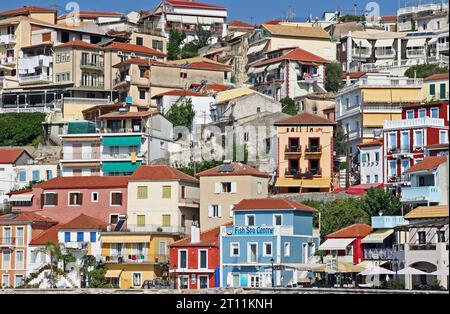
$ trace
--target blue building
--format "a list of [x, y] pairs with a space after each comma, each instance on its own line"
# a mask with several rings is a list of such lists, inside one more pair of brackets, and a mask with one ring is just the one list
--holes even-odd
[[315, 209], [290, 200], [280, 199], [246, 199], [237, 204], [233, 209], [233, 226], [221, 226], [220, 241], [221, 245], [220, 260], [220, 281], [222, 287], [272, 287], [272, 272], [275, 286], [285, 286], [297, 284], [298, 273], [297, 267], [307, 263], [310, 256], [314, 254], [319, 242], [318, 238], [313, 232], [313, 213]]

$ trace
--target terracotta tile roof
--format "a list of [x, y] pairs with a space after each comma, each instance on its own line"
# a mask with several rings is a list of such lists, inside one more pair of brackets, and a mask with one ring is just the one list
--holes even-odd
[[397, 22], [397, 16], [395, 15], [391, 16], [381, 16], [381, 21], [386, 22]]
[[79, 230], [88, 229], [105, 229], [108, 225], [107, 223], [101, 220], [88, 216], [84, 214], [80, 214], [79, 216], [64, 224], [60, 225], [60, 229], [75, 229]]
[[279, 57], [265, 60], [255, 63], [252, 67], [257, 67], [275, 63], [285, 60], [291, 60], [303, 62], [318, 63], [330, 63], [330, 61], [314, 54], [307, 51], [301, 48], [295, 48]]
[[190, 63], [182, 64], [180, 66], [183, 68], [193, 69], [208, 70], [220, 71], [227, 72], [231, 71], [231, 68], [225, 65], [220, 65], [216, 63], [206, 62], [194, 62]]
[[343, 73], [342, 75], [342, 79], [346, 79], [347, 77], [347, 76], [351, 79], [357, 79], [361, 77], [367, 73], [366, 71], [356, 71], [358, 72], [353, 72]]
[[[123, 13], [115, 12], [108, 12], [88, 11], [79, 11], [79, 17], [82, 18], [90, 18], [92, 19], [100, 17], [119, 17], [123, 15]], [[69, 15], [67, 14], [65, 14], [58, 17], [59, 20], [64, 19]]]
[[354, 224], [349, 226], [348, 226], [330, 234], [325, 237], [328, 238], [354, 238], [365, 237], [371, 233], [373, 229], [369, 226], [365, 224]]
[[148, 110], [149, 111], [126, 112], [124, 113], [116, 112], [112, 112], [104, 114], [98, 117], [98, 119], [109, 119], [124, 118], [128, 119], [135, 118], [142, 118], [150, 116], [153, 111], [153, 114], [158, 114], [157, 110], [156, 109], [152, 111]]
[[130, 58], [117, 64], [113, 65], [113, 68], [118, 68], [124, 65], [134, 64], [142, 66], [149, 66], [149, 62], [152, 65], [156, 65], [173, 66], [169, 64], [164, 62], [153, 60], [146, 59], [140, 58]]
[[54, 9], [47, 8], [38, 6], [23, 6], [22, 8], [11, 10], [0, 12], [0, 16], [9, 16], [26, 15], [31, 13], [32, 12], [55, 12], [56, 14], [56, 10]]
[[405, 173], [411, 173], [419, 171], [431, 171], [435, 169], [440, 165], [446, 162], [447, 161], [447, 157], [443, 156], [428, 156], [430, 157], [425, 157], [422, 161], [414, 165], [410, 168], [405, 171]]
[[[191, 243], [191, 237], [187, 237], [177, 241], [171, 244], [170, 247], [187, 247], [194, 246], [192, 247], [199, 246], [214, 246], [219, 247], [220, 243], [219, 244], [220, 229], [221, 226], [220, 226], [213, 228], [200, 233], [200, 242], [196, 243]], [[229, 222], [223, 226], [231, 226], [233, 222]]]
[[174, 168], [168, 166], [162, 165], [142, 165], [136, 170], [130, 178], [130, 181], [170, 181], [174, 180], [185, 181], [196, 183], [199, 183], [198, 179], [190, 176]]
[[174, 6], [187, 7], [199, 8], [212, 9], [226, 9], [225, 7], [221, 6], [214, 5], [203, 3], [191, 1], [186, 1], [170, 0], [166, 0], [164, 1]]
[[62, 44], [54, 47], [56, 48], [75, 47], [85, 48], [94, 49], [100, 49], [102, 48], [94, 44], [89, 43], [79, 40], [74, 40], [76, 41], [72, 41], [65, 43]]
[[364, 147], [379, 146], [383, 145], [383, 141], [381, 140], [375, 140], [368, 142], [359, 144], [358, 146], [360, 147]]
[[330, 34], [320, 27], [308, 27], [294, 26], [274, 24], [262, 24], [262, 28], [268, 31], [273, 35], [281, 36], [300, 37], [316, 38], [323, 39], [330, 39]]
[[429, 76], [428, 77], [424, 79], [424, 81], [441, 80], [447, 79], [448, 81], [449, 77], [449, 73], [448, 72], [446, 73], [436, 74]]
[[27, 223], [43, 222], [50, 223], [58, 223], [52, 219], [33, 212], [21, 212], [19, 213], [11, 213], [0, 216], [0, 222], [1, 224], [5, 224], [13, 222], [16, 223], [20, 222]]
[[85, 177], [79, 176], [81, 177], [58, 177], [35, 185], [36, 188], [49, 189], [56, 189], [79, 188], [100, 188], [121, 187], [126, 188], [130, 177], [128, 176], [95, 176]]
[[312, 212], [316, 211], [316, 209], [294, 201], [292, 200], [286, 199], [268, 198], [263, 199], [244, 199], [234, 206], [233, 210], [294, 210], [301, 211]]
[[158, 50], [154, 49], [144, 46], [126, 43], [118, 42], [113, 42], [104, 47], [106, 49], [118, 51], [133, 52], [140, 54], [150, 55], [161, 56], [166, 56], [166, 54]]
[[27, 153], [25, 149], [21, 148], [8, 148], [6, 149], [0, 148], [0, 164], [6, 164], [15, 163], [20, 156], [24, 153]]
[[417, 219], [438, 218], [449, 217], [449, 206], [419, 206], [404, 216], [405, 219]]
[[263, 25], [277, 25], [282, 21], [275, 19], [271, 19], [273, 20], [269, 20], [263, 23]]
[[[220, 92], [228, 90], [230, 88], [226, 85], [220, 84], [207, 84], [204, 86], [204, 90], [214, 91], [216, 92]], [[191, 87], [198, 87], [202, 84], [197, 83], [193, 83], [192, 85], [191, 83]]]
[[96, 109], [118, 109], [124, 107], [135, 107], [139, 109], [147, 110], [148, 108], [148, 106], [132, 104], [126, 104], [122, 102], [118, 102], [116, 103], [104, 104], [100, 105], [96, 105], [83, 110], [81, 111], [84, 113], [89, 112]]
[[305, 112], [294, 116], [290, 117], [286, 119], [275, 122], [274, 126], [289, 125], [332, 125], [336, 124], [332, 121], [318, 115], [317, 115], [310, 113]]
[[248, 165], [236, 162], [233, 162], [229, 164], [233, 167], [233, 170], [228, 172], [220, 171], [219, 170], [220, 166], [215, 167], [204, 171], [197, 174], [198, 177], [215, 176], [246, 176], [244, 175], [250, 176], [265, 177], [269, 177], [270, 175], [266, 173], [260, 171]]
[[60, 225], [56, 225], [39, 234], [32, 239], [29, 244], [30, 245], [34, 246], [35, 245], [45, 245], [50, 242], [53, 243], [58, 243], [58, 233]]
[[228, 26], [238, 27], [249, 28], [255, 28], [255, 26], [250, 24], [243, 21], [238, 20], [234, 20], [230, 22], [229, 21]]
[[176, 90], [172, 90], [159, 94], [155, 95], [151, 98], [158, 98], [164, 96], [183, 96], [202, 97], [207, 97], [208, 95], [190, 90], [178, 90], [174, 89]]

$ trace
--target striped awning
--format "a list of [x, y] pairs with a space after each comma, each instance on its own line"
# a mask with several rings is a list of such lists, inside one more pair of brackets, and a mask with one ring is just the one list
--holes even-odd
[[372, 46], [368, 40], [364, 39], [353, 38], [353, 41], [357, 47], [358, 47], [362, 46], [360, 47], [372, 48]]
[[417, 39], [409, 39], [407, 43], [407, 47], [424, 47], [426, 40], [425, 38], [419, 38]]
[[367, 236], [361, 240], [361, 243], [370, 244], [382, 244], [387, 237], [394, 233], [394, 230], [392, 229], [388, 229], [386, 230], [377, 230]]
[[323, 243], [319, 246], [319, 250], [325, 251], [340, 250], [345, 250], [347, 246], [351, 244], [355, 239], [356, 238], [338, 238], [334, 239], [328, 239]]
[[375, 46], [376, 47], [392, 47], [393, 43], [394, 43], [394, 39], [380, 39], [376, 41]]
[[113, 235], [115, 236], [102, 235], [101, 238], [101, 242], [104, 243], [149, 243], [151, 239], [151, 235]]
[[17, 202], [24, 201], [28, 202], [32, 201], [32, 199], [34, 195], [32, 194], [14, 194], [10, 196], [9, 201], [12, 202]]
[[247, 53], [247, 55], [248, 55], [262, 51], [265, 47], [267, 43], [267, 41], [264, 42], [250, 47], [249, 48], [249, 49]]
[[120, 278], [120, 276], [123, 270], [119, 269], [115, 270], [117, 269], [108, 269], [105, 274], [105, 278]]

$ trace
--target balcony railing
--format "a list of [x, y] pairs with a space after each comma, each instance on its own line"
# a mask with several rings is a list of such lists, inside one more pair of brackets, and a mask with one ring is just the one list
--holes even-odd
[[98, 153], [63, 153], [62, 155], [62, 159], [65, 160], [93, 160], [100, 159], [100, 157], [101, 155], [99, 151]]
[[104, 68], [104, 63], [102, 61], [94, 62], [86, 61], [82, 61], [81, 63], [81, 67], [84, 68], [94, 69], [101, 70]]
[[15, 241], [16, 242], [14, 237], [9, 237], [5, 238], [0, 238], [0, 246], [11, 246], [15, 245]]
[[16, 62], [16, 58], [12, 57], [3, 57], [5, 58], [0, 58], [0, 65], [14, 65]]
[[130, 264], [151, 263], [168, 263], [169, 259], [169, 255], [151, 254], [145, 254], [144, 252], [140, 253], [139, 252], [132, 254], [116, 254], [100, 257], [101, 261], [112, 264]]
[[25, 85], [25, 84], [44, 83], [49, 83], [53, 81], [53, 80], [52, 76], [48, 75], [40, 74], [41, 75], [27, 76], [19, 76], [19, 83]]
[[89, 98], [71, 97], [64, 97], [63, 100], [64, 100], [64, 104], [78, 104], [76, 103], [85, 104], [108, 104], [111, 102], [110, 99], [104, 98]]
[[102, 82], [88, 82], [81, 80], [80, 82], [80, 86], [85, 87], [92, 88], [96, 88], [103, 89], [104, 87], [104, 83]]
[[167, 226], [157, 225], [147, 224], [143, 225], [133, 224], [127, 224], [127, 230], [131, 231], [132, 232], [140, 232], [159, 233], [180, 234], [188, 234], [190, 233], [190, 229], [189, 227], [177, 226]]
[[405, 129], [418, 127], [422, 128], [423, 127], [444, 127], [444, 119], [437, 118], [423, 117], [421, 118], [409, 119], [393, 121], [385, 121], [384, 124], [384, 130], [389, 129]]
[[352, 56], [355, 58], [369, 58], [371, 55], [371, 51], [370, 49], [366, 49], [362, 48], [363, 49], [358, 48], [354, 48], [352, 51]]
[[401, 202], [426, 202], [439, 203], [441, 200], [441, 192], [439, 187], [431, 186], [424, 186], [420, 187], [406, 187], [402, 189], [401, 196]]
[[[408, 14], [417, 13], [425, 11], [437, 11], [441, 9], [441, 4], [435, 3], [430, 3], [426, 4], [421, 4], [416, 6], [412, 6], [400, 8], [397, 11], [397, 16]], [[449, 7], [448, 6], [445, 2], [442, 6], [444, 10]]]
[[0, 35], [0, 45], [5, 44], [14, 43], [16, 40], [16, 35], [12, 34], [3, 34], [5, 35]]
[[440, 51], [443, 50], [447, 50], [449, 49], [449, 45], [450, 43], [448, 42], [444, 42], [446, 43], [438, 43], [438, 47]]
[[322, 145], [310, 145], [305, 148], [305, 153], [309, 154], [322, 153]]
[[392, 249], [384, 248], [365, 248], [364, 251], [364, 259], [369, 260], [389, 260], [393, 259], [393, 251]]
[[407, 58], [421, 58], [425, 57], [425, 49], [415, 49], [413, 50], [407, 50], [406, 53]]
[[292, 177], [300, 179], [305, 178], [305, 179], [314, 177], [315, 176], [321, 176], [322, 174], [322, 169], [320, 168], [318, 169], [305, 169], [305, 172], [302, 172], [301, 169], [295, 170], [297, 169], [286, 169], [285, 172], [285, 177]]
[[409, 244], [409, 249], [412, 251], [424, 251], [424, 250], [428, 251], [432, 251], [436, 250], [436, 243], [425, 243], [421, 244], [417, 243], [411, 243], [413, 244]]
[[295, 146], [286, 145], [285, 148], [285, 153], [288, 154], [300, 154], [301, 152], [301, 145]]
[[397, 31], [401, 32], [410, 31], [412, 30], [412, 25], [411, 21], [406, 21], [408, 22], [398, 23], [397, 26]]
[[396, 51], [392, 49], [387, 50], [383, 49], [376, 49], [375, 52], [375, 57], [378, 58], [392, 58], [396, 55]]

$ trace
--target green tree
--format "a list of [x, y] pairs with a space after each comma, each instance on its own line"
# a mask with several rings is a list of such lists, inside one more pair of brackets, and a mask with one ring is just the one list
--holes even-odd
[[181, 49], [181, 45], [186, 38], [186, 34], [185, 31], [181, 32], [175, 29], [171, 29], [169, 35], [169, 40], [167, 48], [167, 56], [168, 60], [174, 60], [178, 59]]
[[25, 146], [33, 143], [43, 142], [42, 137], [43, 132], [42, 123], [45, 119], [45, 113], [8, 113], [0, 115], [0, 146]]
[[185, 98], [178, 104], [176, 103], [172, 106], [167, 115], [167, 119], [172, 122], [174, 126], [184, 126], [190, 129], [192, 125], [193, 119], [195, 116], [195, 112], [192, 105], [192, 100], [189, 98]]
[[330, 63], [329, 62], [326, 66], [326, 70], [325, 71], [326, 75], [325, 80], [325, 89], [329, 92], [337, 92], [344, 84], [342, 78], [343, 73], [342, 70], [342, 66], [340, 62], [335, 61]]
[[362, 201], [362, 207], [367, 214], [371, 216], [375, 216], [379, 214], [380, 210], [386, 216], [398, 215], [400, 213], [401, 205], [399, 198], [392, 193], [381, 188], [370, 188], [367, 192]]
[[194, 57], [198, 55], [198, 50], [199, 48], [196, 42], [195, 41], [191, 41], [191, 42], [185, 44], [182, 48], [179, 54], [179, 55], [181, 59], [190, 58]]
[[109, 281], [105, 276], [107, 271], [103, 266], [99, 265], [91, 271], [89, 272], [88, 276], [90, 280], [89, 281], [89, 288], [115, 288]]
[[187, 166], [177, 167], [177, 169], [189, 175], [193, 176], [197, 173], [210, 169], [220, 165], [224, 162], [220, 161], [214, 161], [216, 160], [210, 161], [208, 161], [204, 160], [206, 161], [196, 162], [195, 165], [195, 171], [196, 173], [194, 173], [194, 163], [192, 162], [188, 165]]
[[341, 156], [345, 155], [345, 148], [346, 136], [343, 129], [341, 124], [339, 124], [335, 127], [334, 132], [334, 141], [333, 139], [334, 151], [336, 152], [336, 156]]
[[413, 77], [421, 78], [425, 78], [431, 75], [435, 74], [446, 73], [448, 72], [448, 68], [442, 67], [436, 64], [419, 64], [421, 65], [416, 65], [412, 66], [406, 70], [405, 75], [406, 76], [410, 78], [415, 78]]
[[286, 114], [292, 115], [296, 115], [298, 112], [298, 107], [295, 103], [294, 100], [288, 97], [287, 97], [285, 98], [284, 98], [280, 101], [282, 105], [282, 112]]

